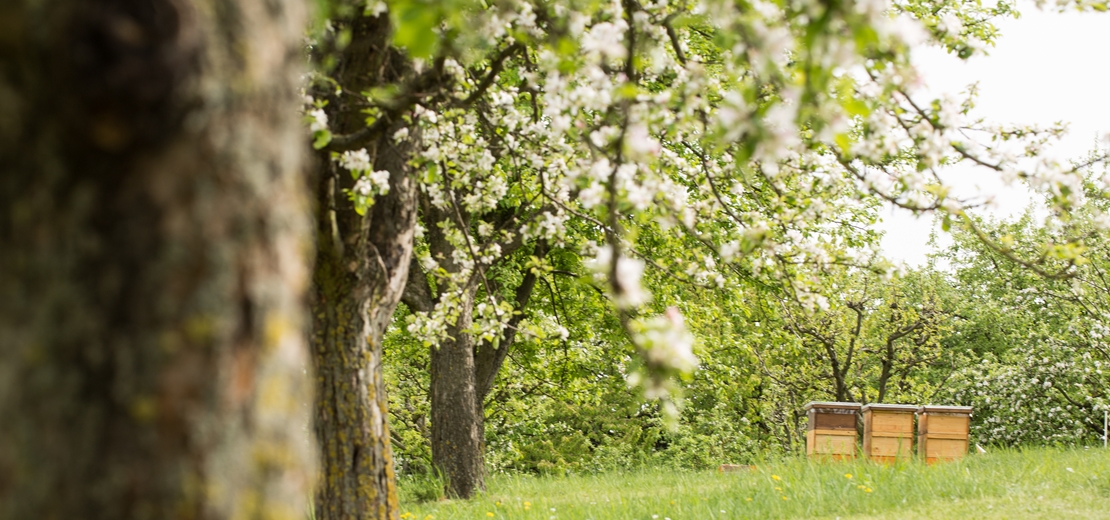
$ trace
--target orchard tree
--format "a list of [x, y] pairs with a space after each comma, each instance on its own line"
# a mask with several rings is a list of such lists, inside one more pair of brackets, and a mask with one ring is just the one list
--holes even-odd
[[[310, 301], [312, 317], [311, 348], [316, 379], [315, 426], [321, 465], [315, 497], [315, 513], [319, 519], [372, 518], [397, 518], [398, 508], [383, 381], [381, 377], [381, 339], [403, 291], [411, 256], [416, 213], [415, 182], [407, 164], [419, 136], [397, 142], [390, 136], [409, 125], [396, 114], [411, 109], [411, 102], [401, 102], [374, 125], [365, 124], [366, 98], [358, 93], [397, 84], [435, 84], [436, 71], [417, 74], [408, 58], [390, 45], [390, 21], [384, 16], [364, 15], [360, 7], [352, 14], [335, 20], [313, 50], [318, 61], [330, 66], [331, 82], [312, 86], [318, 104], [307, 113], [319, 147], [326, 142], [330, 147], [318, 158], [312, 180], [315, 196], [316, 252]], [[355, 179], [329, 158], [328, 152], [358, 145], [360, 152], [345, 162], [351, 168], [366, 175]], [[374, 192], [373, 206], [350, 199]], [[331, 140], [330, 132], [349, 133]]]
[[[804, 356], [822, 365], [816, 374], [791, 374], [789, 370], [783, 371], [777, 377], [802, 383], [838, 401], [887, 402], [892, 394], [904, 400], [922, 400], [933, 390], [928, 385], [927, 368], [939, 365], [952, 369], [943, 354], [942, 341], [960, 318], [953, 291], [947, 290], [942, 276], [936, 273], [915, 271], [894, 280], [886, 280], [867, 272], [845, 273], [832, 278], [829, 289], [837, 295], [827, 311], [812, 314], [789, 303], [783, 305], [784, 328], [801, 344]], [[822, 388], [830, 381], [833, 387], [827, 391]]]
[[[1110, 402], [1106, 389], [1110, 386], [1110, 314], [1110, 285], [1107, 235], [1089, 219], [1047, 211], [1041, 203], [1013, 221], [977, 221], [975, 229], [954, 233], [954, 244], [940, 256], [951, 263], [969, 305], [973, 327], [966, 327], [951, 347], [967, 359], [962, 369], [954, 373], [948, 394], [954, 400], [974, 405], [977, 411], [972, 430], [979, 442], [1003, 444], [1039, 443], [1050, 444], [1079, 444], [1095, 442], [1102, 434], [1101, 416]], [[1090, 170], [1082, 187], [1085, 203], [1078, 213], [1088, 216], [1105, 214], [1110, 196], [1101, 179], [1106, 170]], [[989, 247], [976, 234], [985, 234], [999, 247]], [[1064, 254], [1052, 254], [1055, 248], [1064, 248]]]
[[[328, 163], [332, 189], [321, 190], [320, 243], [359, 243], [361, 225], [388, 243], [345, 249], [351, 256], [333, 265], [378, 270], [360, 278], [386, 296], [365, 304], [372, 318], [346, 341], [335, 374], [369, 374], [378, 411], [349, 413], [384, 423], [377, 365], [381, 335], [408, 273], [415, 216], [420, 211], [430, 241], [449, 243], [419, 260], [439, 296], [430, 312], [418, 310], [410, 327], [438, 350], [447, 346], [464, 365], [445, 369], [470, 379], [473, 348], [459, 349], [453, 330], [497, 339], [517, 314], [487, 288], [484, 312], [468, 310], [501, 254], [493, 245], [562, 240], [571, 219], [589, 223], [599, 238], [582, 241], [580, 250], [643, 363], [630, 379], [646, 396], [668, 400], [675, 390], [674, 377], [695, 368], [691, 338], [679, 311], [648, 316], [650, 294], [640, 282], [648, 266], [719, 284], [735, 270], [775, 279], [807, 306], [821, 307], [815, 275], [831, 264], [868, 264], [867, 253], [836, 230], [840, 217], [882, 199], [917, 211], [938, 211], [958, 221], [981, 200], [956, 200], [939, 180], [938, 168], [962, 162], [1027, 181], [1065, 211], [1078, 204], [1074, 168], [1034, 157], [1058, 130], [990, 125], [969, 117], [972, 99], [924, 98], [907, 52], [913, 44], [937, 44], [965, 58], [984, 51], [996, 35], [990, 18], [1012, 14], [1012, 6], [932, 1], [812, 3], [760, 2], [623, 2], [553, 4], [510, 2], [482, 5], [459, 2], [431, 4], [410, 0], [372, 3], [332, 22], [338, 65], [316, 81], [313, 120], [318, 147], [337, 161]], [[688, 237], [698, 245], [673, 258], [652, 258], [641, 251], [640, 238], [654, 228]], [[466, 482], [457, 494], [482, 488], [477, 463], [440, 468], [451, 481]], [[343, 463], [368, 452], [354, 445], [326, 464], [335, 482], [357, 482]], [[358, 432], [377, 452], [388, 454], [385, 425]], [[527, 209], [512, 227], [496, 228], [498, 210]], [[477, 410], [477, 391], [464, 381], [462, 401], [469, 410]], [[469, 446], [480, 446], [480, 429], [464, 424]], [[316, 298], [322, 312], [338, 299]], [[349, 214], [353, 227], [330, 215]], [[387, 470], [371, 480], [388, 483]], [[340, 318], [328, 327], [349, 327]], [[452, 475], [455, 466], [469, 474]]]
[[300, 2], [240, 0], [236, 2], [154, 1], [14, 1], [0, 8], [0, 242], [0, 518], [152, 519], [157, 518], [295, 518], [304, 514], [314, 471], [310, 438], [303, 296], [307, 283], [308, 218], [301, 179], [306, 147], [296, 109], [305, 10]]

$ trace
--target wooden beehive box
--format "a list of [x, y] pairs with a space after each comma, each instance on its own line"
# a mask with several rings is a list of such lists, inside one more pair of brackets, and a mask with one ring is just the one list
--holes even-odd
[[837, 459], [851, 459], [856, 457], [857, 426], [858, 414], [861, 407], [860, 403], [811, 402], [804, 405], [807, 416], [807, 439], [806, 448], [808, 456]]
[[970, 418], [972, 414], [972, 408], [967, 406], [922, 406], [917, 410], [918, 416], [918, 455], [928, 463], [932, 463], [943, 460], [955, 460], [963, 457], [968, 452]]
[[914, 432], [914, 414], [919, 408], [915, 405], [885, 404], [869, 404], [862, 407], [863, 427], [863, 450], [864, 456], [881, 463], [892, 463], [899, 459], [906, 460], [913, 456], [912, 448]]

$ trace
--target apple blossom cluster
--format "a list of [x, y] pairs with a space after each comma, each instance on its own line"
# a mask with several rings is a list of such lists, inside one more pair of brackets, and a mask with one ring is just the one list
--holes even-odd
[[370, 155], [365, 149], [343, 152], [337, 159], [340, 166], [349, 171], [356, 183], [348, 192], [357, 209], [363, 214], [373, 203], [374, 197], [389, 193], [389, 172], [384, 170], [373, 171]]
[[693, 353], [694, 337], [685, 327], [683, 317], [676, 307], [670, 307], [661, 315], [634, 323], [631, 328], [644, 362], [648, 368], [645, 374], [635, 371], [627, 377], [631, 387], [642, 387], [646, 399], [669, 399], [674, 391], [672, 376], [692, 373], [697, 368], [698, 360]]
[[[948, 96], [925, 103], [915, 95], [917, 85], [911, 69], [898, 72], [875, 70], [869, 65], [865, 74], [856, 78], [857, 101], [861, 103], [855, 138], [838, 144], [843, 166], [855, 175], [865, 189], [897, 205], [916, 210], [936, 210], [959, 217], [965, 209], [992, 203], [988, 195], [968, 200], [955, 200], [941, 178], [944, 168], [961, 163], [992, 172], [1008, 184], [1020, 180], [1052, 202], [1054, 211], [1068, 213], [1085, 205], [1083, 166], [1106, 161], [1107, 153], [1097, 154], [1081, 165], [1061, 164], [1045, 152], [1066, 132], [1063, 126], [1046, 127], [989, 124], [971, 117], [976, 89], [971, 88], [962, 100]], [[1091, 216], [1096, 222], [1106, 220], [1101, 213]]]
[[[611, 285], [615, 289], [612, 298], [616, 306], [621, 309], [633, 309], [645, 304], [650, 300], [650, 295], [642, 286], [641, 281], [645, 268], [645, 263], [637, 259], [626, 257], [613, 258], [613, 250], [609, 245], [598, 247], [597, 255], [586, 264], [595, 272], [595, 279], [599, 282], [605, 279], [605, 274], [612, 270], [615, 274], [614, 279]], [[615, 270], [610, 268], [616, 262]]]

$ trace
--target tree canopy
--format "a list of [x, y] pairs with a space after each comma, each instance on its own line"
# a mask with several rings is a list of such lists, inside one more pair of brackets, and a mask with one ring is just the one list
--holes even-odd
[[[957, 198], [938, 172], [958, 164], [1026, 183], [1061, 214], [1104, 227], [1100, 210], [1085, 213], [1082, 166], [1105, 160], [1101, 154], [1080, 165], [1054, 163], [1037, 153], [1062, 133], [1062, 129], [1001, 125], [973, 118], [974, 88], [963, 97], [928, 98], [908, 54], [915, 45], [937, 45], [963, 58], [985, 53], [998, 34], [991, 20], [1017, 14], [1013, 4], [957, 2], [626, 2], [378, 2], [339, 10], [317, 36], [320, 49], [357, 47], [359, 18], [389, 19], [393, 45], [410, 59], [411, 71], [393, 81], [353, 89], [320, 68], [307, 112], [317, 146], [352, 176], [344, 195], [363, 214], [391, 190], [389, 173], [372, 167], [383, 140], [412, 153], [404, 156], [418, 185], [415, 253], [406, 292], [405, 330], [431, 349], [433, 452], [446, 416], [436, 420], [436, 409], [467, 409], [466, 435], [443, 442], [471, 446], [482, 444], [480, 409], [520, 330], [566, 342], [571, 334], [556, 312], [532, 315], [526, 310], [538, 282], [555, 289], [554, 276], [577, 277], [598, 291], [634, 352], [623, 376], [643, 396], [662, 400], [667, 417], [676, 417], [679, 384], [698, 364], [689, 327], [691, 309], [679, 298], [663, 298], [669, 284], [776, 295], [795, 342], [820, 344], [839, 381], [847, 377], [834, 354], [840, 349], [850, 360], [853, 334], [881, 336], [884, 319], [889, 348], [876, 356], [877, 393], [886, 396], [899, 363], [914, 366], [937, 358], [936, 349], [951, 310], [930, 305], [872, 315], [874, 302], [898, 298], [859, 295], [838, 319], [828, 297], [840, 277], [890, 276], [893, 267], [879, 256], [871, 225], [883, 204], [938, 214], [946, 230], [956, 223], [996, 251], [1013, 251], [1009, 258], [1045, 276], [1040, 258], [1054, 258], [1064, 272], [1084, 261], [1080, 234], [1051, 242], [1032, 240], [1019, 252], [982, 230], [969, 211], [987, 202], [985, 197]], [[447, 476], [480, 486], [480, 460], [469, 465], [435, 457], [437, 466], [467, 467]], [[354, 110], [365, 124], [336, 131], [326, 123]], [[1103, 4], [1079, 2], [1057, 7], [1103, 9]], [[894, 345], [905, 336], [917, 344], [906, 352]], [[849, 397], [849, 383], [841, 381], [835, 395]], [[653, 286], [644, 282], [657, 274], [669, 280]], [[340, 99], [348, 112], [335, 112]]]

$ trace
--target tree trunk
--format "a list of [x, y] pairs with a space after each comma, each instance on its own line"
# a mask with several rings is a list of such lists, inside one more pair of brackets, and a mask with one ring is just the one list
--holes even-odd
[[8, 2], [0, 8], [0, 519], [114, 519], [297, 518], [303, 516], [313, 474], [303, 316], [308, 221], [301, 180], [304, 134], [295, 111], [304, 7], [298, 2], [244, 0], [234, 3], [206, 0]]
[[[317, 517], [323, 519], [394, 518], [399, 514], [387, 418], [387, 400], [381, 366], [382, 340], [402, 292], [412, 250], [415, 216], [415, 183], [405, 172], [404, 163], [385, 153], [377, 167], [391, 171], [391, 189], [388, 195], [377, 200], [356, 247], [345, 249], [345, 254], [337, 253], [322, 229], [314, 278], [313, 319], [313, 344], [317, 375], [316, 430], [321, 449], [322, 472], [316, 495]], [[327, 226], [327, 218], [319, 221]]]
[[887, 393], [888, 384], [893, 372], [893, 368], [895, 360], [895, 352], [894, 343], [896, 340], [895, 335], [891, 335], [887, 340], [884, 350], [884, 354], [881, 360], [881, 371], [878, 386], [878, 393], [876, 403], [883, 403]]
[[[404, 142], [394, 143], [391, 136], [405, 124], [399, 120], [365, 144], [375, 170], [390, 171], [389, 193], [377, 197], [367, 215], [359, 215], [342, 191], [354, 185], [350, 174], [337, 167], [324, 152], [319, 156], [316, 183], [317, 256], [313, 278], [312, 315], [312, 344], [317, 377], [316, 432], [320, 446], [321, 472], [315, 497], [316, 517], [322, 519], [398, 518], [399, 510], [387, 419], [387, 400], [382, 372], [382, 340], [404, 288], [413, 247], [416, 217], [416, 186], [406, 162], [419, 139], [416, 131]], [[407, 61], [388, 46], [390, 39], [388, 17], [359, 17], [349, 22], [353, 40], [342, 51], [333, 76], [345, 91], [342, 95], [330, 95], [327, 109], [335, 131], [348, 136], [365, 129], [362, 98], [355, 94], [375, 86], [399, 81], [409, 70]]]
[[[443, 297], [457, 299], [453, 307], [454, 322], [447, 325], [446, 338], [430, 348], [430, 391], [432, 463], [446, 481], [445, 493], [449, 496], [469, 499], [476, 491], [484, 490], [483, 409], [477, 390], [474, 338], [468, 330], [472, 324], [477, 287], [473, 278], [466, 287], [437, 287], [438, 291], [433, 291], [426, 276], [414, 260], [404, 292], [404, 301], [414, 311], [432, 313]], [[440, 260], [443, 269], [452, 274], [462, 273], [462, 266], [454, 261], [454, 247], [438, 224], [450, 220], [463, 229], [469, 226], [469, 220], [456, 221], [450, 215], [435, 207], [426, 196], [420, 202], [431, 255]]]
[[431, 420], [433, 464], [447, 479], [447, 492], [453, 496], [468, 498], [478, 491], [484, 490], [483, 411], [477, 392], [473, 336], [465, 332], [471, 325], [474, 297], [472, 288], [459, 304], [457, 323], [447, 328], [450, 339], [431, 349]]
[[[484, 447], [484, 402], [515, 339], [516, 332], [537, 281], [537, 275], [528, 269], [516, 291], [514, 302], [515, 315], [510, 319], [508, 327], [496, 343], [476, 342], [468, 330], [472, 324], [472, 315], [478, 287], [470, 287], [462, 292], [456, 321], [449, 329], [446, 340], [431, 348], [431, 385], [430, 394], [433, 465], [447, 480], [445, 492], [452, 496], [466, 498], [485, 488]], [[413, 262], [403, 300], [413, 311], [431, 313], [437, 301], [426, 277]], [[426, 223], [432, 255], [444, 259], [444, 268], [452, 272], [459, 268], [451, 262], [451, 247], [433, 223], [439, 215], [425, 203]], [[544, 257], [549, 247], [541, 240], [534, 248], [535, 255]]]
[[838, 402], [846, 402], [850, 400], [850, 393], [847, 383], [846, 376], [850, 368], [849, 364], [841, 365], [835, 349], [835, 344], [831, 341], [822, 341], [828, 357], [832, 374], [834, 379], [834, 389], [835, 397]]

